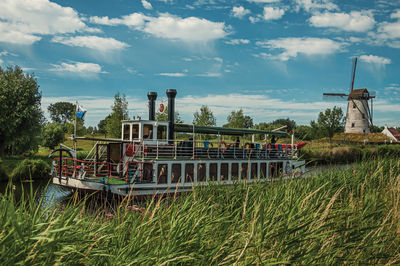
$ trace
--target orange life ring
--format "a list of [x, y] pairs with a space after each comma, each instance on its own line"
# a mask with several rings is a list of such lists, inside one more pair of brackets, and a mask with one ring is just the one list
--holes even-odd
[[222, 141], [221, 141], [219, 145], [219, 148], [220, 152], [225, 153], [226, 149], [227, 151], [227, 146], [226, 142]]

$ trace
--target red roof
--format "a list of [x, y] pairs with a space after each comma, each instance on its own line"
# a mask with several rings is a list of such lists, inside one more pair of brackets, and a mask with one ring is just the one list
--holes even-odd
[[400, 132], [394, 128], [388, 128], [389, 132], [399, 141], [400, 141]]

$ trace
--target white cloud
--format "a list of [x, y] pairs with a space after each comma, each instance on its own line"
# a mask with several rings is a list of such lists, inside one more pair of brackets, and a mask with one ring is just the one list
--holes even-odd
[[247, 39], [232, 39], [230, 40], [225, 42], [226, 44], [235, 45], [244, 44], [248, 44], [251, 42]]
[[284, 10], [277, 7], [264, 7], [263, 16], [264, 20], [274, 20], [279, 19], [283, 16], [285, 12]]
[[280, 2], [280, 0], [247, 0], [248, 2], [261, 3], [271, 3]]
[[208, 73], [197, 74], [197, 76], [202, 77], [221, 77], [222, 75], [221, 73], [215, 72], [206, 72]]
[[242, 6], [237, 6], [239, 7], [234, 7], [232, 8], [232, 12], [233, 16], [238, 18], [242, 18], [248, 14], [249, 14], [252, 12], [248, 9], [246, 9]]
[[377, 65], [378, 67], [381, 66], [388, 65], [386, 64], [391, 64], [391, 60], [388, 58], [378, 56], [374, 55], [362, 55], [358, 58], [362, 61], [371, 64]]
[[176, 77], [184, 77], [187, 75], [184, 73], [176, 72], [178, 73], [162, 73], [156, 74], [160, 76]]
[[391, 14], [390, 17], [390, 18], [395, 19], [400, 19], [400, 10], [397, 10], [397, 11]]
[[152, 9], [152, 7], [151, 3], [145, 0], [143, 0], [141, 1], [144, 8], [150, 10]]
[[312, 26], [317, 27], [332, 27], [347, 31], [364, 32], [369, 30], [373, 28], [375, 23], [374, 17], [371, 12], [367, 11], [352, 11], [349, 13], [330, 13], [326, 12], [321, 14], [316, 14], [312, 16], [309, 20]]
[[322, 38], [279, 38], [281, 39], [270, 40], [263, 42], [258, 42], [255, 44], [272, 50], [276, 49], [284, 51], [276, 56], [269, 56], [284, 61], [286, 61], [293, 57], [297, 57], [298, 53], [304, 54], [308, 56], [317, 55], [325, 55], [334, 53], [340, 51], [343, 45], [341, 43], [334, 41], [330, 39]]
[[389, 23], [391, 22], [384, 22], [379, 24], [378, 29], [378, 37], [381, 39], [393, 39], [400, 38], [400, 21], [396, 21], [398, 22]]
[[339, 7], [335, 4], [333, 3], [329, 0], [295, 0], [296, 5], [296, 10], [303, 9], [307, 12], [314, 12], [318, 10], [339, 10]]
[[2, 0], [0, 3], [0, 41], [5, 42], [28, 45], [38, 41], [41, 39], [40, 35], [46, 35], [72, 33], [83, 31], [91, 31], [95, 30], [87, 27], [75, 10], [69, 7], [65, 7], [47, 0], [36, 0], [32, 1], [20, 0]]
[[61, 74], [72, 74], [77, 75], [82, 77], [91, 78], [97, 77], [99, 73], [107, 73], [103, 71], [100, 65], [94, 63], [74, 62], [68, 63], [62, 62], [64, 63], [58, 64], [60, 65], [52, 64], [53, 68], [49, 70], [52, 71], [57, 72]]
[[74, 47], [84, 47], [101, 51], [105, 52], [106, 51], [114, 51], [123, 49], [130, 46], [128, 44], [119, 41], [112, 38], [106, 38], [95, 36], [85, 36], [67, 37], [55, 36], [51, 41], [56, 43], [60, 43], [66, 45]]
[[167, 13], [163, 13], [158, 17], [152, 17], [146, 16], [140, 13], [133, 13], [133, 14], [119, 18], [114, 18], [110, 19], [107, 17], [91, 17], [90, 22], [94, 23], [113, 26], [118, 25], [125, 25], [133, 28], [133, 29], [142, 31], [148, 33], [157, 37], [188, 42], [202, 42], [202, 43], [222, 38], [228, 35], [227, 28], [223, 22], [213, 22], [206, 19], [194, 17], [181, 18]]

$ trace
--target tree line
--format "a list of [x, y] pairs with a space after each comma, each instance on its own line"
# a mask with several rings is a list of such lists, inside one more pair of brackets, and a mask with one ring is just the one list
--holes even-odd
[[[103, 134], [108, 138], [121, 138], [121, 120], [129, 120], [128, 111], [128, 102], [124, 94], [117, 93], [114, 97], [114, 102], [111, 108], [111, 113], [101, 120], [96, 127], [84, 127], [84, 120], [75, 116], [75, 104], [68, 102], [57, 102], [49, 105], [47, 109], [51, 122], [45, 120], [41, 105], [41, 94], [36, 78], [31, 74], [24, 74], [20, 67], [16, 66], [3, 70], [0, 66], [0, 158], [7, 154], [19, 154], [29, 151], [36, 152], [41, 145], [52, 149], [64, 140], [65, 134], [74, 134], [74, 122], [76, 118], [77, 130], [77, 135], [94, 134]], [[294, 130], [296, 137], [305, 140], [309, 140], [324, 137], [332, 138], [335, 133], [343, 132], [345, 119], [341, 108], [335, 107], [319, 113], [317, 120], [312, 120], [309, 125], [297, 125], [295, 121], [288, 118], [282, 118], [269, 122], [263, 122], [255, 124], [252, 117], [244, 113], [243, 109], [234, 110], [228, 115], [227, 121], [222, 127], [233, 128], [254, 129], [268, 131], [282, 127], [288, 132]], [[217, 122], [215, 115], [208, 106], [204, 105], [193, 114], [193, 124], [199, 126], [216, 126]], [[156, 121], [167, 121], [168, 107], [163, 113], [156, 112]], [[175, 123], [183, 123], [180, 114], [175, 112]], [[373, 132], [379, 132], [383, 128], [375, 127]], [[258, 136], [261, 140], [264, 136]]]

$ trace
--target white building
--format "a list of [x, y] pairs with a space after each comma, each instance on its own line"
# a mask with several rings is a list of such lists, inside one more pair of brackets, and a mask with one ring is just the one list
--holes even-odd
[[389, 137], [391, 141], [398, 142], [400, 141], [400, 132], [394, 128], [388, 128], [386, 125], [384, 129], [382, 132], [384, 134]]

